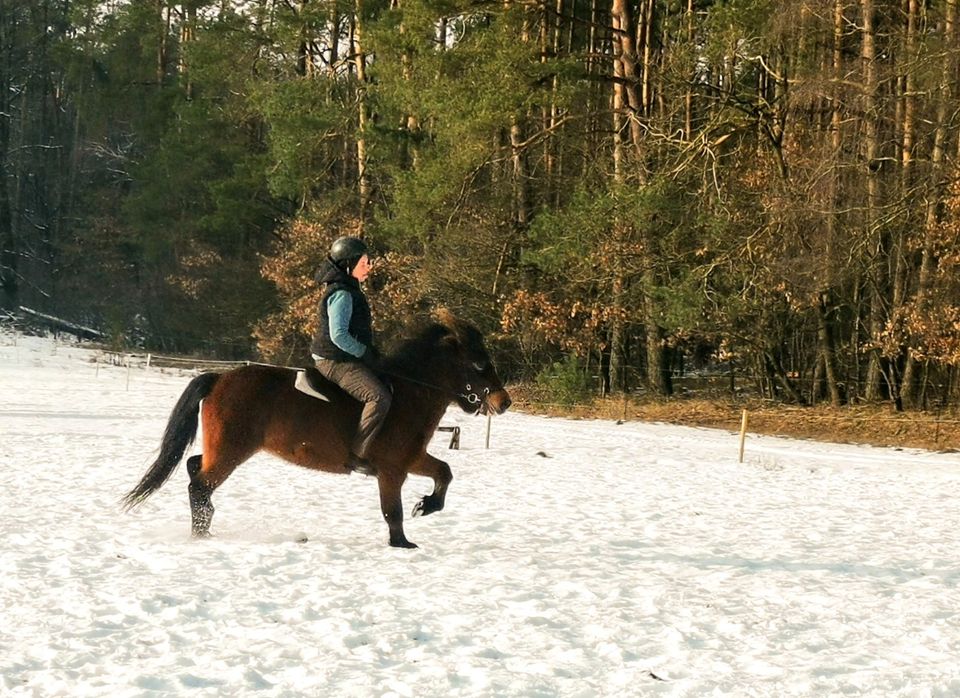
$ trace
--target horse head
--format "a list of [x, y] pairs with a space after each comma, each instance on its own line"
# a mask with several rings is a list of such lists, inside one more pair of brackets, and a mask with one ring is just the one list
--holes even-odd
[[485, 414], [501, 414], [509, 408], [512, 401], [501, 381], [486, 349], [482, 334], [472, 325], [456, 318], [450, 311], [443, 309], [436, 313], [438, 321], [448, 332], [441, 340], [446, 350], [450, 352], [451, 360], [452, 378], [455, 385], [453, 391], [457, 396], [457, 403], [465, 412]]

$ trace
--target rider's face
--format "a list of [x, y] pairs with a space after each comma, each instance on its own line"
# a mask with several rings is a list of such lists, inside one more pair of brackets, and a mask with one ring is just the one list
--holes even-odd
[[370, 272], [372, 265], [369, 259], [368, 255], [364, 254], [353, 268], [351, 275], [359, 281], [362, 282], [366, 280]]

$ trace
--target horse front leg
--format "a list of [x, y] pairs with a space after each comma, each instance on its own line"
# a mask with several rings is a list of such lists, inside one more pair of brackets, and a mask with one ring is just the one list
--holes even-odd
[[432, 478], [434, 482], [434, 489], [432, 493], [423, 497], [413, 508], [412, 517], [425, 516], [443, 509], [445, 504], [445, 496], [448, 487], [453, 478], [451, 469], [447, 463], [425, 453], [423, 457], [410, 469], [410, 473]]
[[402, 548], [417, 548], [418, 546], [407, 539], [403, 529], [403, 515], [401, 497], [401, 490], [404, 478], [398, 478], [390, 473], [381, 472], [378, 476], [379, 491], [382, 514], [389, 528], [390, 546]]

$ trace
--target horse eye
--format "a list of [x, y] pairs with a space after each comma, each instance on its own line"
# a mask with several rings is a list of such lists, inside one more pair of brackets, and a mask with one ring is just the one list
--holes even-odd
[[481, 372], [485, 369], [486, 365], [485, 363], [481, 362], [475, 362], [471, 364], [473, 365], [472, 366], [476, 371]]

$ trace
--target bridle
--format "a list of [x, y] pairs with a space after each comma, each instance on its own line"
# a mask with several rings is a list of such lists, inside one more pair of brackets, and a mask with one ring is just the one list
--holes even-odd
[[440, 386], [407, 376], [402, 375], [386, 371], [378, 371], [382, 374], [428, 388], [453, 397], [462, 398], [470, 405], [476, 406], [476, 411], [479, 412], [485, 402], [487, 397], [490, 393], [489, 387], [483, 389], [482, 393], [475, 391], [470, 383], [466, 383], [464, 387], [464, 392], [456, 392]]
[[476, 412], [479, 412], [485, 402], [487, 397], [490, 393], [490, 387], [485, 388], [482, 395], [472, 390], [471, 384], [467, 383], [465, 386], [465, 391], [472, 391], [464, 394], [458, 394], [458, 396], [464, 398], [469, 404], [478, 406]]

